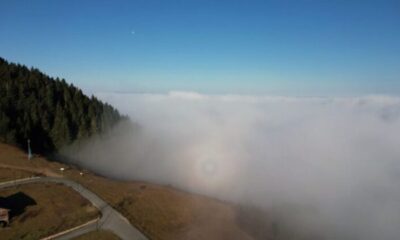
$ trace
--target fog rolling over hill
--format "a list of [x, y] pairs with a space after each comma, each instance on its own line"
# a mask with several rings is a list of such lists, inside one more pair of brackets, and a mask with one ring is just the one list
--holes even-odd
[[134, 94], [98, 93], [97, 97], [114, 105], [121, 111], [128, 114], [141, 128], [133, 128], [120, 125], [107, 135], [99, 138], [94, 138], [81, 148], [72, 147], [63, 151], [81, 163], [108, 176], [129, 179], [139, 179], [167, 184], [248, 206], [254, 206], [268, 211], [296, 231], [299, 239], [303, 236], [313, 239], [395, 239], [399, 236], [400, 214], [400, 147], [400, 98], [388, 96], [374, 96], [339, 98], [312, 98], [224, 95], [205, 95], [189, 92], [171, 92], [167, 94]]

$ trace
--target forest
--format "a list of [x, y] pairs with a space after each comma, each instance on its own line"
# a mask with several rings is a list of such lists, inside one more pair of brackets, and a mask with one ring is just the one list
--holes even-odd
[[71, 144], [75, 141], [80, 141], [93, 135], [103, 133], [115, 126], [119, 121], [128, 119], [122, 115], [114, 108], [110, 105], [99, 100], [95, 96], [87, 97], [79, 88], [67, 83], [64, 79], [54, 78], [47, 75], [35, 68], [29, 68], [21, 64], [11, 63], [0, 57], [0, 141], [18, 146], [25, 149], [29, 139], [33, 153], [48, 154], [56, 152], [64, 146]]

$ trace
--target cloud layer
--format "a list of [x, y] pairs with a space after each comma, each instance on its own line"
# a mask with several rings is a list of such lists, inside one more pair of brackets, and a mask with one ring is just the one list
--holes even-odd
[[106, 136], [94, 139], [81, 149], [65, 150], [81, 163], [104, 174], [119, 178], [144, 180], [173, 185], [191, 191], [201, 193], [242, 204], [248, 204], [267, 209], [280, 204], [304, 206], [303, 211], [292, 218], [304, 228], [319, 229], [326, 239], [394, 239], [400, 235], [400, 146], [400, 97], [374, 96], [346, 98], [312, 98], [224, 95], [204, 95], [192, 92], [171, 92], [167, 94], [130, 94], [100, 93], [97, 97], [110, 103], [126, 114], [140, 126], [140, 130], [122, 125]]

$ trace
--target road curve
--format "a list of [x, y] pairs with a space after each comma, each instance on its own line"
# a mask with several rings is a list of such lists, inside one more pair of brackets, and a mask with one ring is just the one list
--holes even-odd
[[61, 240], [69, 239], [100, 228], [103, 229], [109, 230], [117, 235], [123, 240], [148, 240], [140, 231], [130, 224], [128, 220], [104, 201], [97, 195], [80, 184], [68, 179], [52, 177], [34, 177], [23, 179], [0, 183], [0, 189], [24, 184], [35, 183], [45, 183], [47, 182], [63, 184], [75, 190], [82, 196], [88, 200], [97, 208], [101, 211], [102, 215], [99, 221], [95, 222], [56, 238], [54, 239]]

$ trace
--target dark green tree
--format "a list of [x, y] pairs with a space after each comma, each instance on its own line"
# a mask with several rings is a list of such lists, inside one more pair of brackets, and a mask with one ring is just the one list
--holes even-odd
[[0, 141], [25, 147], [27, 139], [31, 139], [31, 143], [33, 150], [37, 153], [51, 153], [75, 141], [89, 137], [95, 134], [100, 134], [111, 128], [120, 121], [127, 118], [120, 115], [118, 111], [111, 106], [100, 101], [93, 96], [89, 97], [83, 94], [81, 90], [72, 85], [67, 83], [64, 79], [52, 78], [44, 74], [37, 69], [33, 68], [28, 68], [19, 64], [10, 63], [0, 57]]

